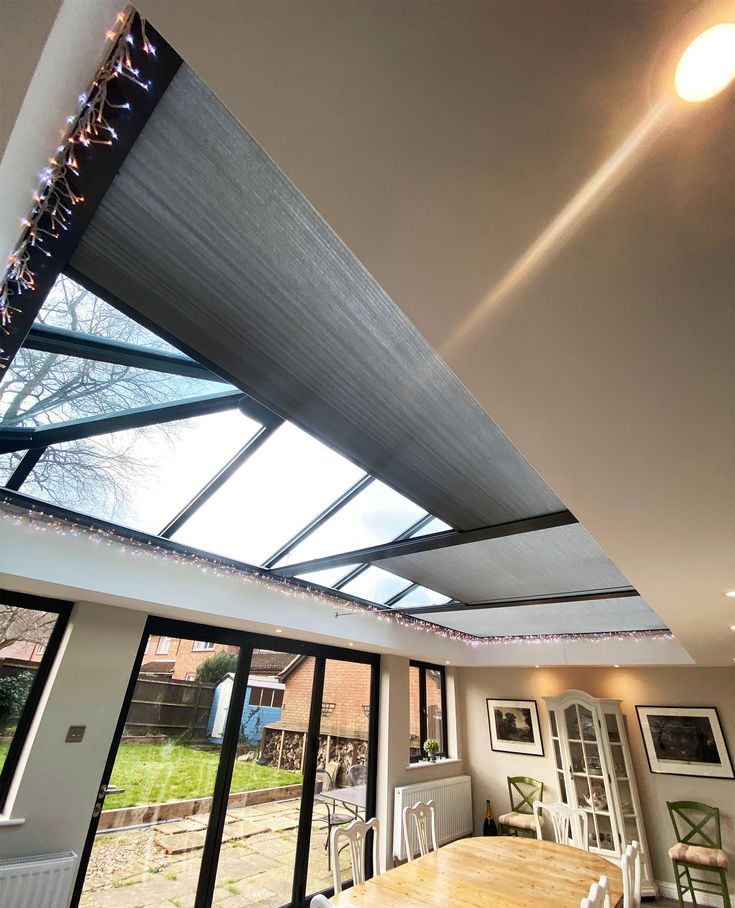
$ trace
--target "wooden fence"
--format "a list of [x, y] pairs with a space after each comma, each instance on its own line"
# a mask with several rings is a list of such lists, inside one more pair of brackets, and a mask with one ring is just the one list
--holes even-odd
[[216, 685], [191, 681], [160, 680], [138, 678], [125, 724], [124, 737], [147, 737], [161, 735], [168, 737], [185, 737], [190, 740], [203, 740], [207, 738], [207, 729]]

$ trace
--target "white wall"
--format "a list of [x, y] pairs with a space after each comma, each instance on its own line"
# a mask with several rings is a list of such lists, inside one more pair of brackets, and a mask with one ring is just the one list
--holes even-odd
[[[75, 607], [42, 704], [26, 744], [6, 808], [10, 817], [25, 819], [23, 825], [3, 827], [0, 831], [0, 858], [72, 850], [79, 854], [84, 844], [100, 780], [145, 622], [144, 613], [79, 602]], [[69, 725], [86, 725], [86, 731], [82, 743], [64, 743]]]
[[[665, 801], [684, 799], [699, 801], [719, 807], [721, 812], [723, 843], [730, 857], [730, 867], [735, 869], [735, 781], [655, 774], [650, 772], [634, 705], [716, 706], [732, 756], [735, 745], [735, 669], [686, 667], [666, 668], [620, 668], [543, 667], [539, 669], [511, 668], [460, 669], [461, 699], [464, 711], [465, 769], [472, 775], [476, 833], [480, 834], [486, 799], [490, 799], [496, 816], [509, 808], [506, 778], [510, 775], [526, 775], [543, 780], [545, 787], [544, 800], [558, 800], [558, 793], [544, 696], [553, 696], [567, 689], [579, 689], [598, 697], [619, 698], [626, 721], [655, 879], [673, 884], [673, 870], [666, 851], [675, 841]], [[486, 698], [535, 699], [538, 704], [545, 756], [535, 757], [495, 752], [490, 749]], [[735, 889], [735, 876], [729, 885]]]
[[397, 786], [421, 783], [463, 774], [465, 770], [457, 734], [459, 719], [456, 713], [456, 684], [455, 671], [446, 669], [447, 730], [449, 758], [435, 763], [410, 764], [408, 749], [409, 709], [409, 659], [396, 656], [382, 656], [381, 661], [381, 676], [377, 790], [377, 814], [381, 827], [385, 866], [392, 867], [393, 806], [394, 790]]

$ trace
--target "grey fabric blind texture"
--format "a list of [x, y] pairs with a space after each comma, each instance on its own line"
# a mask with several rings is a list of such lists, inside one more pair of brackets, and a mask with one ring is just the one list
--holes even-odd
[[642, 598], [632, 597], [627, 599], [610, 599], [591, 601], [583, 601], [567, 604], [530, 606], [521, 608], [507, 608], [446, 613], [437, 613], [427, 616], [428, 620], [453, 629], [482, 636], [506, 635], [587, 633], [666, 629], [664, 625]]
[[454, 527], [468, 529], [562, 510], [562, 504], [320, 216], [199, 79], [184, 64], [156, 108], [87, 229], [71, 262], [75, 268], [227, 372], [243, 390], [320, 438]]
[[629, 586], [627, 579], [610, 561], [583, 527], [577, 524], [393, 558], [380, 561], [381, 567], [406, 579], [466, 603], [541, 596], [577, 592], [605, 591]]

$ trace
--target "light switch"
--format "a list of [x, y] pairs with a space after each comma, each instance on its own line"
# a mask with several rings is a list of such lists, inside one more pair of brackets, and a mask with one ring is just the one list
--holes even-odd
[[70, 726], [67, 733], [65, 740], [66, 743], [78, 743], [82, 741], [87, 727], [79, 724], [78, 726]]

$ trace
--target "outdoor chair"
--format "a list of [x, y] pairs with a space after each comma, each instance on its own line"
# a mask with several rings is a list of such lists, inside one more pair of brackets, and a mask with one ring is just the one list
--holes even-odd
[[410, 819], [414, 818], [420, 855], [423, 856], [432, 851], [438, 850], [436, 835], [436, 814], [434, 800], [426, 802], [418, 802], [412, 806], [404, 806], [402, 820], [407, 859], [410, 863], [414, 858], [413, 851], [410, 839]]
[[[536, 832], [537, 824], [533, 809], [534, 801], [543, 801], [543, 783], [530, 777], [507, 777], [511, 811], [498, 817], [499, 830], [502, 835], [520, 835], [533, 836]], [[539, 820], [543, 824], [543, 816]]]
[[368, 835], [372, 830], [373, 834], [372, 850], [373, 856], [373, 874], [378, 876], [379, 872], [378, 856], [380, 851], [379, 844], [379, 822], [375, 817], [365, 822], [356, 819], [347, 827], [338, 827], [333, 829], [331, 835], [331, 865], [335, 894], [342, 892], [342, 885], [339, 862], [339, 854], [343, 847], [349, 847], [352, 870], [352, 885], [358, 885], [364, 883], [366, 878], [366, 865], [365, 861], [366, 841]]
[[367, 766], [364, 764], [353, 764], [348, 771], [348, 777], [350, 785], [354, 786], [366, 784], [367, 780]]
[[[727, 879], [728, 857], [722, 849], [719, 809], [699, 802], [679, 801], [666, 802], [678, 842], [668, 852], [673, 864], [679, 902], [682, 907], [685, 903], [684, 896], [689, 894], [696, 905], [695, 892], [720, 895], [724, 908], [730, 908], [731, 904], [728, 891]], [[701, 878], [703, 873], [710, 877]]]
[[572, 808], [562, 803], [545, 804], [540, 801], [533, 801], [533, 811], [536, 822], [536, 831], [537, 839], [543, 839], [543, 818], [542, 810], [548, 813], [551, 819], [553, 839], [558, 844], [569, 845], [586, 851], [589, 850], [588, 829], [588, 815], [582, 808]]
[[[316, 769], [314, 801], [315, 813], [314, 818], [316, 822], [324, 822], [326, 827], [325, 849], [328, 853], [328, 866], [331, 870], [331, 852], [329, 848], [330, 834], [333, 828], [345, 825], [354, 820], [354, 814], [338, 811], [336, 807], [336, 801], [328, 796], [329, 791], [334, 788], [334, 780], [328, 771], [324, 769]], [[323, 807], [327, 814], [322, 817], [316, 817], [316, 807]]]
[[621, 860], [621, 867], [624, 891], [623, 896], [623, 908], [641, 908], [641, 856], [639, 843], [634, 841], [627, 845]]

